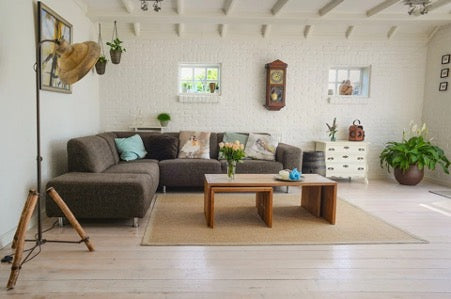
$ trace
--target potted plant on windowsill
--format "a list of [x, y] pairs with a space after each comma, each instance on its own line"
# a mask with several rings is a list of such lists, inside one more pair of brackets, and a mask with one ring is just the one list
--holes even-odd
[[394, 170], [395, 178], [400, 184], [407, 185], [416, 185], [423, 179], [425, 166], [431, 170], [435, 170], [436, 164], [440, 165], [444, 172], [449, 174], [449, 170], [450, 162], [440, 147], [433, 145], [430, 141], [426, 140], [427, 132], [427, 128], [425, 123], [419, 130], [415, 124], [411, 124], [410, 132], [403, 131], [403, 137], [401, 142], [388, 142], [380, 155], [380, 161], [381, 167], [386, 166], [389, 173], [391, 166]]
[[116, 38], [111, 41], [113, 42], [109, 42], [105, 43], [109, 46], [110, 46], [110, 52], [111, 60], [113, 64], [119, 64], [121, 59], [121, 54], [122, 52], [126, 52], [126, 49], [121, 46], [122, 42], [119, 38]]
[[160, 113], [157, 117], [157, 118], [159, 121], [162, 127], [166, 127], [171, 119], [170, 115], [167, 113]]
[[105, 73], [106, 65], [108, 60], [107, 60], [105, 56], [104, 57], [103, 55], [99, 57], [95, 65], [96, 70], [97, 74], [102, 75]]

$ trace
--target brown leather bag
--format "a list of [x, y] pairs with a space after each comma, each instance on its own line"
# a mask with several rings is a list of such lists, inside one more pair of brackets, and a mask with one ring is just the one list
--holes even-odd
[[[348, 140], [351, 141], [363, 141], [365, 136], [365, 133], [363, 129], [363, 126], [360, 125], [360, 120], [356, 119], [357, 120], [354, 120], [352, 125], [349, 128], [349, 136]], [[358, 124], [355, 123], [358, 122]]]

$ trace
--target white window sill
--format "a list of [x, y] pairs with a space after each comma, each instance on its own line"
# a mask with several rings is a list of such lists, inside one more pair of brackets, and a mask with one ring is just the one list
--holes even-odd
[[369, 102], [369, 97], [365, 96], [328, 96], [328, 100], [329, 104], [350, 104], [363, 105], [367, 105]]
[[221, 100], [221, 95], [217, 93], [213, 93], [207, 94], [208, 93], [202, 94], [187, 93], [183, 93], [178, 95], [178, 98], [179, 102], [190, 103], [217, 103]]

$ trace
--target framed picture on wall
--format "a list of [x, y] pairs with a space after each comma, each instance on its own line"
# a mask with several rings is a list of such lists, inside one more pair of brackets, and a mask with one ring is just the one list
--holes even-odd
[[447, 55], [443, 55], [441, 60], [441, 64], [448, 64], [450, 62], [450, 58], [451, 54], [445, 54]]
[[441, 82], [439, 86], [439, 91], [446, 91], [448, 86], [448, 82]]
[[443, 68], [445, 69], [441, 69], [440, 78], [447, 78], [449, 75], [449, 68]]
[[55, 51], [56, 49], [56, 44], [52, 42], [42, 42], [44, 40], [64, 39], [70, 43], [72, 43], [72, 25], [40, 1], [38, 3], [38, 37], [42, 43], [39, 51], [38, 62], [41, 66], [41, 80], [40, 89], [45, 90], [67, 93], [72, 93], [71, 86], [72, 85], [63, 83], [58, 76], [57, 63], [58, 65], [58, 58]]

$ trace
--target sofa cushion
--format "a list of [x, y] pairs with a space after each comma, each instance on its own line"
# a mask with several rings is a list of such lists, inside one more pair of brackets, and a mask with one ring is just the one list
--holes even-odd
[[181, 131], [179, 137], [179, 151], [178, 158], [203, 159], [210, 159], [210, 132], [188, 131]]
[[102, 172], [109, 167], [117, 163], [107, 142], [104, 138], [97, 136], [87, 136], [83, 137], [70, 139], [67, 144], [68, 160], [68, 170], [71, 172]]
[[160, 185], [164, 186], [185, 187], [193, 186], [194, 187], [198, 187], [203, 186], [204, 178], [204, 174], [208, 173], [212, 174], [217, 173], [221, 173], [221, 166], [219, 161], [214, 159], [175, 159], [171, 160], [159, 161], [160, 171]]
[[[243, 163], [237, 163], [236, 173], [271, 173], [276, 174], [283, 169], [283, 164], [277, 161], [255, 160], [244, 160]], [[221, 160], [221, 165], [222, 173], [225, 173], [227, 168], [227, 164], [225, 160]]]
[[105, 173], [123, 173], [148, 174], [152, 179], [158, 186], [159, 176], [159, 168], [157, 160], [147, 159], [143, 159], [145, 160], [124, 161], [119, 162], [117, 165], [114, 165], [109, 168], [105, 170]]
[[117, 136], [115, 133], [111, 132], [107, 132], [105, 133], [101, 133], [96, 135], [104, 139], [107, 143], [110, 149], [114, 159], [116, 165], [120, 160], [119, 155], [116, 147], [114, 139], [118, 137]]
[[153, 135], [146, 139], [145, 146], [148, 153], [146, 158], [150, 159], [161, 160], [173, 159], [177, 158], [178, 152], [178, 145], [179, 141], [176, 137], [164, 134], [159, 135]]
[[120, 158], [125, 161], [130, 161], [143, 158], [146, 156], [147, 152], [145, 149], [143, 142], [140, 135], [136, 134], [126, 138], [115, 138], [115, 143], [119, 153], [120, 153]]
[[269, 135], [261, 134], [250, 133], [245, 149], [246, 156], [254, 159], [269, 160], [275, 160], [276, 149], [278, 144], [277, 139]]

